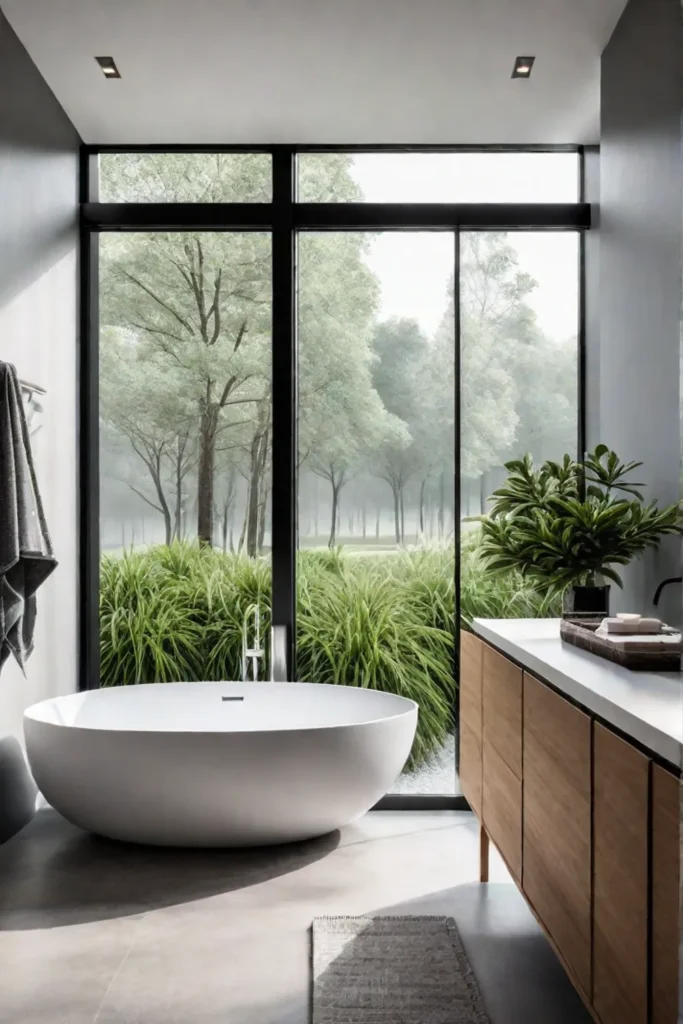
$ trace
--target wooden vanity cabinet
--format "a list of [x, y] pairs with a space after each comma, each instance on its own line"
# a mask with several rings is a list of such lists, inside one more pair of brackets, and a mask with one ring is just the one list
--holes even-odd
[[471, 633], [462, 630], [460, 644], [460, 743], [459, 774], [461, 788], [471, 807], [481, 819], [482, 813], [482, 674], [484, 645], [480, 639]]
[[648, 837], [649, 759], [628, 742], [596, 722], [594, 726], [594, 972], [593, 1005], [600, 1019], [607, 1024], [648, 1024]]
[[585, 999], [590, 1000], [592, 988], [591, 931], [591, 719], [534, 677], [524, 673], [524, 751], [523, 890], [544, 925]]
[[653, 765], [652, 772], [652, 1017], [652, 1024], [675, 1024], [678, 1020], [679, 988], [679, 905], [681, 840], [680, 831], [681, 809], [681, 783], [673, 774], [657, 765]]
[[482, 756], [483, 760], [483, 824], [517, 881], [521, 883], [522, 877], [522, 669], [488, 646], [484, 644], [482, 665], [483, 677], [482, 692], [483, 726]]
[[485, 734], [483, 756], [483, 825], [517, 882], [521, 884], [522, 876], [522, 783], [500, 756], [494, 746], [486, 741]]
[[470, 633], [461, 639], [460, 718], [460, 772], [463, 791], [482, 825], [481, 880], [488, 879], [488, 836], [495, 843], [597, 1024], [678, 1024], [678, 978], [681, 790], [678, 776], [554, 689]]
[[484, 756], [487, 745], [495, 750], [517, 779], [522, 778], [522, 669], [487, 645], [483, 645], [483, 714]]

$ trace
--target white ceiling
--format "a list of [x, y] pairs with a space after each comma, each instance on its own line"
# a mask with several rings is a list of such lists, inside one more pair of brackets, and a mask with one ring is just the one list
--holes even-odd
[[[624, 7], [626, 0], [0, 0], [5, 14], [86, 143], [458, 143], [545, 144], [595, 142], [599, 134], [599, 57]], [[514, 57], [531, 54], [538, 58], [530, 81], [510, 79]], [[113, 55], [123, 79], [106, 81], [93, 56]]]

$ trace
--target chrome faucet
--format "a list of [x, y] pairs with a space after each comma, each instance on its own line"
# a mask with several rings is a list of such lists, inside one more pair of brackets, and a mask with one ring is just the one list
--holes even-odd
[[683, 582], [683, 577], [679, 576], [680, 577], [671, 577], [664, 580], [658, 586], [653, 599], [653, 605], [657, 607], [663, 590], [669, 585]]
[[[251, 665], [251, 681], [258, 681], [259, 675], [259, 662], [264, 656], [261, 640], [261, 631], [260, 608], [255, 604], [249, 606], [245, 613], [242, 632], [242, 649], [241, 672], [243, 682], [249, 682], [249, 668]], [[248, 639], [249, 621], [250, 616], [253, 616], [254, 637], [253, 646], [249, 647]]]

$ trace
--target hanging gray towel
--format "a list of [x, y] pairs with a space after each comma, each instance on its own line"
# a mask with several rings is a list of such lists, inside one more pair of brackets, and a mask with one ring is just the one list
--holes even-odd
[[22, 670], [33, 649], [33, 637], [36, 615], [36, 591], [56, 566], [36, 479], [20, 383], [15, 368], [0, 361], [0, 669], [10, 655], [14, 655]]

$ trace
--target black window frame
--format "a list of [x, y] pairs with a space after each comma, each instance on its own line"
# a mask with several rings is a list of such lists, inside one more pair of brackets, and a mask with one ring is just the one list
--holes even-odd
[[[579, 234], [578, 409], [577, 455], [584, 454], [586, 433], [585, 370], [586, 327], [585, 232], [591, 228], [591, 204], [585, 201], [585, 155], [583, 146], [433, 146], [227, 145], [83, 145], [80, 153], [79, 472], [79, 690], [99, 687], [99, 564], [100, 560], [99, 449], [99, 286], [98, 235], [105, 231], [269, 231], [272, 239], [272, 372], [279, 385], [273, 387], [272, 502], [279, 514], [272, 517], [272, 624], [286, 629], [288, 676], [296, 680], [297, 397], [296, 244], [299, 231], [449, 231], [454, 237], [455, 305], [455, 508], [460, 508], [460, 377], [459, 268], [461, 231], [485, 230], [574, 232]], [[299, 154], [324, 152], [470, 153], [576, 153], [579, 180], [577, 203], [299, 203], [296, 199], [296, 159]], [[97, 159], [102, 153], [137, 153], [268, 153], [272, 160], [273, 191], [271, 203], [99, 203]], [[469, 809], [464, 796], [392, 794], [380, 801], [380, 809]], [[454, 677], [459, 675], [460, 591], [460, 527], [456, 516]], [[460, 704], [457, 690], [454, 711], [456, 726], [456, 772], [459, 758], [458, 725]]]

